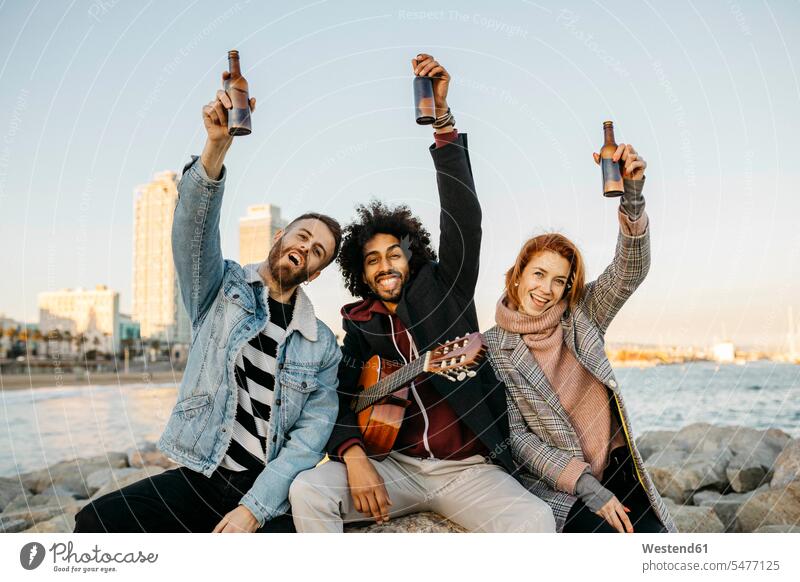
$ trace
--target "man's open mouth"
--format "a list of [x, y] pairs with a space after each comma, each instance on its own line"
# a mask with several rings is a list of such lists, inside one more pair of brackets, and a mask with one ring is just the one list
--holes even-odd
[[299, 253], [295, 251], [288, 252], [288, 258], [292, 264], [298, 267], [302, 266], [304, 264], [304, 260], [303, 256]]
[[379, 277], [376, 281], [378, 285], [382, 290], [387, 291], [393, 291], [399, 286], [400, 282], [400, 276], [393, 274]]

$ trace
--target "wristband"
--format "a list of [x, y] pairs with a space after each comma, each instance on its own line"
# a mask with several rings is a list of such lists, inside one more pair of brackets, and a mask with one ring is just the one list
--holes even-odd
[[455, 119], [451, 112], [449, 106], [446, 113], [436, 118], [433, 124], [433, 129], [440, 129], [446, 127], [450, 125], [455, 125]]

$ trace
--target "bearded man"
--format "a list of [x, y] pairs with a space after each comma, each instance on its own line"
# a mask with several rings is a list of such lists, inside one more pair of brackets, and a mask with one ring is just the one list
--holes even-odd
[[275, 234], [271, 251], [262, 263], [243, 266], [222, 258], [219, 225], [226, 171], [222, 161], [232, 142], [227, 129], [227, 112], [232, 102], [225, 91], [218, 91], [216, 98], [202, 109], [207, 139], [202, 155], [184, 167], [172, 228], [172, 249], [182, 298], [192, 324], [192, 342], [176, 405], [157, 446], [180, 466], [94, 500], [77, 514], [75, 532], [258, 532], [293, 531], [288, 502], [289, 487], [296, 474], [315, 466], [321, 459], [338, 413], [337, 370], [342, 355], [331, 330], [318, 320], [300, 284], [312, 281], [338, 256], [342, 229], [334, 219], [318, 213], [306, 213]]

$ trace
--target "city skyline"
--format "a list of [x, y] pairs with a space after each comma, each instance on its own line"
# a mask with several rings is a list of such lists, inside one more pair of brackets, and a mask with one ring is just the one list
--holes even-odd
[[178, 197], [176, 172], [163, 171], [155, 174], [151, 181], [136, 187], [134, 203], [133, 259], [132, 264], [133, 278], [131, 318], [140, 324], [142, 338], [155, 338], [181, 344], [190, 344], [191, 326], [181, 298], [176, 269], [172, 259], [171, 240], [173, 213]]
[[[413, 124], [409, 57], [422, 49], [435, 55], [454, 76], [449, 99], [459, 130], [469, 134], [472, 164], [484, 214], [482, 264], [476, 299], [482, 329], [490, 328], [504, 273], [524, 240], [540, 231], [559, 230], [576, 241], [586, 257], [589, 278], [598, 275], [613, 255], [616, 232], [616, 201], [603, 199], [591, 152], [600, 148], [602, 120], [614, 119], [619, 141], [632, 142], [648, 162], [646, 194], [653, 238], [653, 262], [649, 276], [609, 329], [608, 341], [702, 345], [727, 336], [738, 345], [787, 346], [787, 308], [800, 315], [800, 233], [795, 226], [800, 200], [796, 194], [800, 90], [793, 54], [799, 54], [800, 27], [797, 6], [675, 3], [668, 6], [578, 3], [566, 10], [558, 5], [449, 3], [424, 12], [324, 1], [292, 8], [264, 7], [241, 1], [221, 11], [211, 2], [195, 8], [117, 3], [47, 11], [13, 3], [0, 8], [0, 76], [6, 89], [0, 96], [0, 211], [5, 252], [0, 261], [6, 282], [0, 291], [0, 311], [17, 320], [34, 321], [40, 291], [105, 284], [120, 291], [120, 311], [132, 312], [133, 187], [160, 171], [176, 171], [203, 147], [200, 109], [216, 92], [228, 49], [238, 47], [252, 93], [259, 101], [251, 137], [237, 138], [226, 160], [228, 175], [221, 225], [224, 256], [236, 259], [239, 221], [248, 206], [267, 203], [279, 206], [287, 220], [307, 210], [326, 212], [347, 223], [356, 204], [373, 198], [408, 203], [438, 240], [438, 202], [429, 154], [430, 130]], [[334, 266], [308, 287], [319, 317], [338, 332], [340, 305], [351, 301]]]

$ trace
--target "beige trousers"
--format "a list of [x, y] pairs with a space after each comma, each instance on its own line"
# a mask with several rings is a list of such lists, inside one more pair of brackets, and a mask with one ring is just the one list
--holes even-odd
[[[470, 531], [483, 532], [555, 532], [555, 522], [551, 509], [546, 503], [533, 495], [500, 467], [489, 463], [479, 455], [458, 461], [452, 460], [420, 459], [393, 452], [382, 462], [371, 461], [383, 479], [391, 502], [390, 518], [422, 511], [433, 511]], [[295, 525], [298, 532], [342, 532], [344, 523], [361, 522], [373, 519], [356, 511], [348, 487], [346, 469], [343, 463], [329, 461], [315, 468], [299, 474], [290, 487], [289, 496]]]

